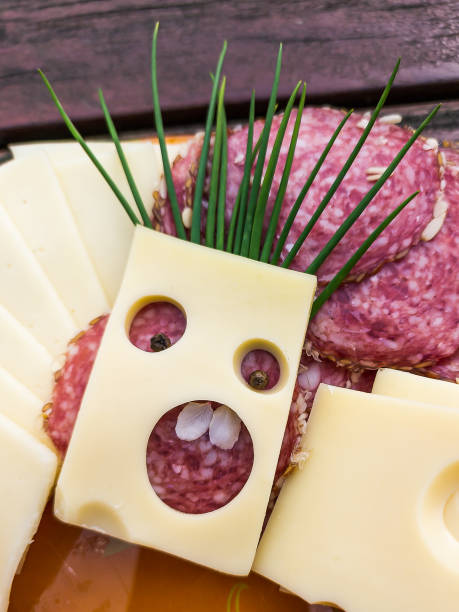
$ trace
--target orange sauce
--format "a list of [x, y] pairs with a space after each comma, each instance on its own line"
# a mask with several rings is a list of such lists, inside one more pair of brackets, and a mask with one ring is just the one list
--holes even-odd
[[[240, 594], [240, 612], [308, 612], [309, 606], [298, 598], [280, 592], [277, 586], [253, 574], [246, 578], [223, 575], [165, 554], [111, 540], [108, 545], [106, 537], [61, 523], [54, 518], [48, 506], [22, 570], [14, 581], [9, 612], [210, 612], [226, 612], [230, 591], [238, 582], [248, 585]], [[232, 612], [237, 612], [233, 599]]]

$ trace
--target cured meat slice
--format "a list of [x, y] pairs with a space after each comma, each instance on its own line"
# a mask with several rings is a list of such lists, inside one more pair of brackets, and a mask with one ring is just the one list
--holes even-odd
[[437, 203], [438, 219], [442, 222], [444, 211], [448, 206], [441, 228], [432, 240], [415, 245], [402, 260], [386, 264], [378, 273], [358, 284], [352, 283], [344, 285], [336, 291], [311, 322], [308, 331], [308, 339], [318, 351], [344, 365], [356, 365], [370, 367], [390, 366], [394, 367], [425, 368], [454, 353], [459, 345], [459, 232], [459, 151], [447, 150], [442, 154], [446, 157], [444, 197]]
[[[394, 259], [419, 241], [423, 230], [432, 218], [433, 210], [440, 188], [439, 164], [435, 143], [418, 140], [367, 209], [347, 234], [318, 272], [319, 282], [328, 282], [350, 255], [382, 220], [411, 193], [420, 189], [419, 194], [380, 236], [351, 272], [352, 278], [358, 278], [374, 271], [384, 262]], [[292, 263], [292, 269], [304, 270], [329, 240], [343, 221], [364, 196], [411, 135], [410, 130], [395, 125], [377, 121], [367, 141], [341, 185]], [[327, 108], [306, 108], [303, 113], [296, 151], [279, 221], [279, 228], [283, 227], [291, 207], [332, 134], [343, 117], [342, 111]], [[286, 247], [290, 249], [333, 182], [362, 132], [366, 118], [356, 113], [348, 122], [335, 143], [301, 207], [289, 235]], [[242, 127], [230, 132], [228, 142], [228, 170], [227, 205], [228, 221], [242, 177], [247, 136], [247, 127]], [[173, 176], [181, 206], [190, 206], [202, 139], [197, 135], [185, 158], [173, 165]], [[268, 211], [272, 208], [281, 178], [294, 123], [294, 112], [289, 123], [279, 159], [268, 204]], [[269, 149], [270, 153], [282, 116], [276, 116], [273, 121]], [[164, 231], [174, 232], [168, 207], [164, 207]], [[255, 141], [261, 132], [264, 123], [258, 121], [255, 125]]]
[[[183, 512], [194, 513], [208, 512], [225, 504], [239, 492], [250, 474], [253, 461], [253, 446], [247, 429], [243, 426], [235, 446], [230, 450], [223, 450], [211, 444], [208, 433], [193, 441], [180, 440], [174, 432], [181, 406], [166, 413], [157, 423], [149, 439], [146, 458], [148, 475], [153, 488], [165, 503]], [[64, 454], [69, 443], [80, 405], [108, 319], [107, 315], [97, 319], [87, 331], [79, 335], [69, 346], [66, 363], [57, 377], [53, 398], [53, 403], [46, 429], [60, 452]], [[318, 362], [304, 354], [302, 361], [281, 449], [274, 481], [277, 482], [288, 468], [295, 455], [319, 382], [350, 387], [357, 383], [357, 375], [326, 361]], [[174, 344], [183, 332], [184, 320], [180, 312], [172, 304], [158, 303], [145, 306], [131, 324], [130, 337], [134, 344], [143, 350], [151, 351], [148, 338], [160, 332], [165, 333]], [[275, 375], [278, 364], [270, 355], [258, 349], [249, 353], [250, 358], [242, 372], [247, 379], [253, 369], [264, 369]]]
[[455, 383], [459, 383], [459, 349], [453, 355], [445, 359], [441, 360], [437, 363], [427, 368], [421, 370], [422, 373], [432, 377]]

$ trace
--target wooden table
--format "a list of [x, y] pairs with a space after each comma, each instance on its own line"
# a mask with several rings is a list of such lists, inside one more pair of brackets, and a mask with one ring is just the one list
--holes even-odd
[[398, 57], [402, 56], [402, 66], [387, 107], [389, 112], [402, 112], [407, 123], [416, 125], [437, 100], [445, 104], [428, 132], [442, 139], [459, 141], [459, 1], [452, 0], [162, 0], [2, 0], [0, 6], [0, 159], [7, 157], [6, 144], [17, 141], [68, 137], [67, 133], [36, 71], [39, 66], [46, 72], [79, 128], [87, 135], [102, 135], [105, 130], [97, 98], [97, 87], [102, 87], [117, 125], [124, 134], [144, 134], [153, 132], [149, 73], [151, 36], [154, 22], [160, 20], [159, 57], [159, 77], [161, 101], [167, 130], [193, 131], [203, 123], [210, 87], [209, 72], [213, 70], [224, 38], [230, 43], [224, 70], [228, 78], [226, 110], [231, 121], [239, 121], [247, 116], [250, 91], [253, 86], [257, 93], [257, 111], [262, 115], [269, 94], [276, 52], [280, 42], [284, 43], [284, 63], [279, 95], [284, 101], [299, 78], [308, 81], [308, 103], [364, 108], [374, 104]]
[[233, 121], [246, 117], [251, 87], [256, 87], [259, 113], [263, 113], [270, 89], [275, 57], [279, 43], [284, 42], [284, 64], [280, 87], [281, 99], [286, 99], [297, 80], [304, 79], [308, 82], [309, 103], [364, 107], [374, 103], [398, 56], [402, 56], [402, 66], [388, 104], [402, 108], [406, 121], [414, 124], [436, 100], [445, 102], [443, 110], [429, 131], [441, 138], [459, 139], [459, 3], [455, 0], [252, 0], [188, 0], [155, 2], [146, 0], [1, 0], [0, 12], [0, 148], [13, 141], [65, 137], [66, 132], [36, 71], [39, 66], [47, 73], [77, 124], [87, 134], [100, 134], [105, 132], [97, 97], [98, 86], [103, 88], [108, 103], [121, 131], [152, 132], [151, 95], [149, 73], [151, 35], [154, 22], [160, 20], [159, 57], [159, 75], [161, 102], [168, 128], [191, 129], [202, 123], [210, 89], [209, 72], [213, 70], [224, 38], [228, 40], [229, 48], [226, 61], [228, 114]]

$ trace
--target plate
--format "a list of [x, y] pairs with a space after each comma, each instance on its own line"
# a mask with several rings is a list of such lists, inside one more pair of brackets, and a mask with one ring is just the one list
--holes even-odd
[[162, 553], [132, 545], [62, 523], [55, 519], [49, 504], [23, 566], [13, 584], [9, 612], [198, 612], [237, 612], [235, 592], [240, 589], [239, 612], [311, 612], [315, 609], [296, 597], [279, 591], [278, 586], [254, 574], [246, 578], [224, 575]]

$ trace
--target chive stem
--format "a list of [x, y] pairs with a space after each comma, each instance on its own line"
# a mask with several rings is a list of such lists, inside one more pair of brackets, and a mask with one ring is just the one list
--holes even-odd
[[310, 321], [316, 315], [318, 311], [329, 298], [332, 294], [343, 282], [347, 277], [352, 269], [382, 232], [403, 209], [418, 195], [419, 190], [411, 195], [386, 217], [386, 218], [369, 236], [349, 259], [314, 301], [312, 307], [310, 315]]
[[255, 91], [252, 90], [249, 113], [248, 134], [247, 138], [245, 162], [244, 167], [243, 177], [240, 184], [232, 213], [229, 230], [227, 244], [227, 251], [239, 254], [242, 240], [242, 235], [246, 212], [247, 201], [250, 179], [253, 156], [252, 154], [255, 107]]
[[261, 181], [268, 144], [272, 121], [276, 105], [276, 100], [282, 60], [282, 43], [278, 53], [274, 78], [261, 138], [260, 150], [259, 150], [248, 204], [241, 249], [241, 255], [245, 256], [249, 255], [250, 240], [252, 231], [252, 227]]
[[[326, 146], [311, 172], [291, 209], [283, 228], [270, 261], [271, 264], [277, 265], [280, 259], [281, 253], [299, 209], [328, 154], [339, 134], [353, 112], [351, 109], [345, 116], [336, 129]], [[315, 223], [325, 208], [329, 200], [326, 195], [314, 212], [299, 238], [303, 241], [310, 232]], [[291, 258], [296, 254], [296, 250]]]
[[226, 81], [224, 76], [219, 90], [216, 127], [214, 145], [210, 183], [207, 218], [206, 221], [206, 228], [205, 243], [207, 247], [214, 248], [216, 217], [219, 179], [221, 167], [222, 135], [222, 113], [223, 99]]
[[250, 240], [249, 253], [249, 257], [253, 259], [258, 260], [260, 256], [260, 251], [266, 208], [269, 196], [283, 141], [290, 117], [299, 89], [301, 85], [300, 80], [295, 87], [289, 99], [278, 130], [276, 136], [263, 179], [255, 208], [254, 218]]
[[159, 22], [157, 22], [154, 29], [152, 45], [151, 62], [153, 107], [155, 123], [162, 159], [164, 175], [166, 183], [168, 196], [178, 238], [186, 240], [187, 236], [183, 223], [172, 176], [171, 168], [168, 155], [160, 105], [159, 94], [157, 80], [157, 39], [159, 26]]
[[281, 180], [274, 204], [260, 259], [263, 262], [268, 262], [274, 240], [276, 230], [280, 213], [288, 182], [290, 175], [292, 165], [301, 123], [306, 94], [306, 83], [303, 86], [291, 140]]
[[120, 142], [118, 134], [106, 104], [102, 89], [99, 89], [99, 99], [109, 133], [114, 143], [130, 189], [144, 224], [147, 228], [154, 229], [150, 218], [146, 210], [128, 163]]
[[218, 61], [212, 88], [211, 96], [208, 108], [205, 131], [196, 180], [193, 204], [192, 223], [190, 238], [192, 242], [200, 244], [202, 199], [203, 195], [205, 176], [211, 136], [213, 122], [222, 67], [227, 48], [227, 44], [225, 40]]
[[221, 130], [222, 134], [221, 157], [221, 167], [219, 184], [219, 188], [217, 220], [216, 243], [216, 248], [220, 250], [224, 250], [225, 215], [226, 205], [227, 172], [228, 156], [228, 140], [226, 115], [224, 107], [222, 107], [222, 113]]
[[134, 225], [140, 224], [140, 221], [126, 199], [92, 151], [67, 114], [47, 78], [41, 70], [38, 70], [63, 120], [74, 139], [78, 142], [107, 183], [125, 210]]
[[319, 268], [342, 238], [366, 208], [398, 165], [408, 151], [425, 128], [430, 122], [439, 110], [440, 105], [437, 105], [429, 114], [415, 131], [406, 143], [395, 157], [378, 180], [352, 212], [342, 224], [306, 270], [307, 273], [316, 274]]
[[320, 211], [319, 215], [315, 215], [315, 219], [314, 223], [309, 222], [307, 227], [300, 236], [282, 264], [282, 267], [288, 267], [313, 227], [316, 221], [337, 190], [364, 144], [389, 94], [393, 82], [399, 69], [400, 59], [398, 59], [387, 84], [361, 136], [358, 141], [329, 190], [322, 201], [319, 206]]

